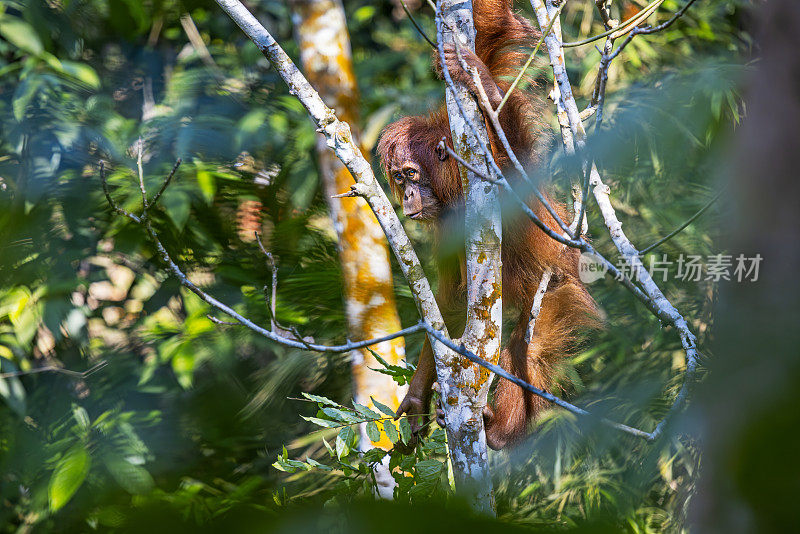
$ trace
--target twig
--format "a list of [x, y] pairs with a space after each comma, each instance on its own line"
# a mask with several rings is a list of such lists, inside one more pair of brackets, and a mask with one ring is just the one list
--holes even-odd
[[639, 34], [650, 34], [658, 32], [663, 30], [667, 28], [673, 24], [677, 19], [683, 16], [688, 9], [696, 0], [689, 0], [685, 6], [680, 10], [673, 15], [669, 20], [655, 27], [650, 27], [644, 28], [638, 31]]
[[[536, 322], [541, 310], [542, 302], [548, 288], [553, 272], [551, 268], [547, 268], [543, 273], [535, 294], [524, 339], [528, 346], [533, 338]], [[570, 227], [571, 232], [576, 238], [580, 238], [587, 230], [587, 224], [585, 220], [585, 215], [583, 197], [578, 186], [574, 185], [572, 189], [574, 217]], [[564, 235], [569, 236], [566, 232]]]
[[182, 162], [182, 158], [177, 158], [175, 163], [169, 174], [166, 177], [161, 186], [159, 190], [156, 194], [150, 201], [150, 206], [154, 206], [162, 195], [166, 189], [169, 185], [172, 179]]
[[695, 220], [699, 217], [706, 211], [720, 198], [724, 191], [724, 189], [716, 194], [713, 198], [696, 213], [683, 223], [683, 224], [667, 235], [658, 240], [649, 246], [639, 251], [639, 255], [642, 256], [664, 243], [679, 233], [691, 224]]
[[478, 177], [490, 183], [497, 184], [500, 182], [488, 176], [484, 173], [478, 170], [473, 166], [462, 158], [452, 149], [446, 144], [446, 137], [442, 137], [441, 141], [437, 146], [437, 148], [444, 150], [460, 164]]
[[595, 0], [595, 3], [604, 25], [607, 30], [610, 29], [615, 28], [619, 26], [619, 21], [612, 19], [611, 18], [610, 12], [609, 8], [612, 0]]
[[579, 210], [575, 215], [575, 224], [572, 225], [572, 234], [574, 238], [578, 238], [580, 234], [584, 232], [582, 223], [578, 223], [577, 221], [584, 221], [586, 210], [586, 206], [588, 202], [588, 194], [590, 179], [590, 171], [586, 163], [582, 179], [582, 188], [579, 196], [580, 200], [580, 205]]
[[682, 9], [675, 13], [670, 19], [659, 25], [654, 27], [650, 26], [637, 26], [632, 30], [620, 46], [609, 55], [609, 62], [618, 56], [621, 51], [631, 42], [636, 35], [643, 35], [652, 34], [663, 30], [669, 27], [678, 19], [683, 16], [688, 9], [697, 0], [689, 0]]
[[142, 217], [146, 217], [147, 210], [149, 206], [144, 182], [143, 167], [142, 163], [144, 142], [140, 136], [137, 142], [137, 155], [136, 160], [140, 190], [143, 204], [143, 208]]
[[[497, 183], [510, 193], [515, 200], [543, 231], [558, 241], [564, 242], [559, 234], [555, 232], [540, 220], [527, 205], [511, 188], [494, 158], [489, 147], [478, 134], [477, 127], [466, 113], [460, 101], [455, 99], [458, 109], [487, 159], [490, 169], [498, 177]], [[477, 88], [481, 94], [484, 110], [492, 123], [493, 127], [505, 150], [518, 172], [531, 184], [532, 181], [512, 150], [503, 130], [498, 117], [491, 107], [479, 77], [474, 72], [472, 74]], [[568, 228], [538, 188], [534, 187], [533, 192], [548, 212], [564, 231]], [[442, 66], [446, 64], [443, 45], [441, 43], [441, 30], [437, 30], [438, 49]], [[447, 68], [442, 68], [442, 74], [449, 88], [455, 93], [455, 85]], [[435, 7], [437, 15], [437, 20], [441, 25], [445, 24], [438, 9]], [[458, 40], [453, 40], [458, 54], [459, 46]], [[467, 73], [471, 72], [462, 66]]]
[[[477, 356], [462, 345], [458, 345], [434, 329], [423, 323], [428, 333], [450, 349], [471, 361], [491, 371], [501, 378], [505, 379], [526, 390], [548, 401], [577, 415], [597, 418], [595, 415], [564, 400], [548, 392], [542, 390], [513, 375], [498, 365], [493, 364]], [[603, 418], [598, 418], [599, 422], [626, 433], [652, 441], [656, 436], [655, 431], [651, 433]]]
[[[638, 252], [622, 230], [622, 226], [610, 201], [610, 189], [603, 182], [593, 162], [590, 166], [590, 182], [593, 186], [593, 193], [615, 246], [637, 275], [642, 288], [639, 292], [643, 292], [645, 299], [641, 299], [655, 315], [665, 323], [673, 325], [678, 333], [685, 353], [686, 370], [683, 384], [667, 417], [677, 412], [687, 397], [689, 389], [693, 381], [699, 355], [696, 346], [696, 338], [689, 328], [685, 319], [663, 294], [642, 264]], [[561, 90], [561, 97], [570, 122], [570, 127], [575, 135], [576, 148], [581, 149], [585, 146], [586, 134], [581, 123], [567, 74], [554, 60], [560, 58], [563, 66], [563, 48], [555, 41], [546, 40], [555, 76]], [[530, 0], [541, 26], [546, 22], [547, 8], [543, 0]], [[666, 418], [654, 431], [654, 436], [659, 434], [666, 423]]]
[[278, 279], [277, 274], [277, 265], [271, 252], [267, 251], [262, 242], [259, 234], [256, 230], [255, 237], [258, 245], [265, 257], [267, 266], [271, 269], [271, 296], [269, 299], [268, 306], [271, 313], [271, 318], [273, 325], [273, 331], [276, 323], [276, 303], [277, 285]]
[[499, 114], [506, 102], [529, 67], [544, 40], [545, 36], [550, 32], [558, 16], [566, 4], [565, 0], [559, 7], [556, 13], [552, 18], [540, 37], [529, 57], [502, 99], [495, 111], [499, 116]]
[[596, 105], [588, 105], [584, 110], [580, 112], [580, 117], [582, 121], [584, 121], [590, 118], [594, 115], [597, 110], [597, 109]]
[[[379, 338], [330, 346], [307, 342], [295, 330], [294, 334], [299, 340], [291, 339], [257, 325], [228, 306], [213, 297], [192, 283], [172, 259], [160, 240], [149, 219], [144, 214], [138, 217], [121, 209], [125, 216], [144, 227], [146, 232], [154, 243], [161, 257], [168, 269], [177, 279], [179, 283], [191, 291], [211, 306], [235, 319], [238, 324], [246, 327], [278, 343], [295, 348], [303, 348], [318, 352], [342, 353], [372, 345], [423, 330], [422, 326], [418, 324]], [[105, 181], [105, 174], [101, 172], [104, 191], [108, 191]], [[218, 324], [228, 324], [218, 319], [209, 317], [209, 319]], [[111, 197], [106, 195], [113, 208], [115, 204]]]
[[664, 0], [654, 0], [630, 18], [623, 22], [617, 27], [613, 28], [602, 33], [586, 39], [574, 42], [570, 42], [562, 43], [562, 47], [567, 48], [580, 46], [594, 42], [608, 36], [619, 37], [640, 23], [649, 16], [662, 4]]
[[138, 223], [142, 222], [137, 216], [121, 208], [113, 199], [110, 194], [105, 174], [105, 162], [100, 160], [100, 166], [99, 170], [104, 194], [111, 208], [116, 212]]
[[401, 1], [401, 5], [407, 16], [421, 36], [422, 36], [435, 51], [436, 45], [426, 34], [418, 24], [415, 19], [412, 15], [405, 2]]
[[530, 313], [529, 320], [524, 338], [526, 345], [530, 345], [535, 329], [535, 325], [539, 314], [540, 314], [543, 298], [546, 293], [553, 273], [552, 269], [548, 268], [543, 272], [539, 285], [535, 294]]
[[2, 373], [0, 373], [0, 379], [31, 375], [46, 372], [50, 372], [67, 375], [76, 378], [85, 378], [106, 366], [108, 361], [102, 360], [85, 371], [79, 372], [53, 366], [46, 366], [24, 371], [17, 371]]

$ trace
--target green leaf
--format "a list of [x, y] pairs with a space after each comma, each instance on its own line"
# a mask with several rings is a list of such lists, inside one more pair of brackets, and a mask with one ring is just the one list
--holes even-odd
[[372, 397], [371, 396], [372, 403], [382, 412], [388, 416], [393, 417], [397, 416], [396, 415], [395, 413], [392, 409], [376, 400]]
[[299, 461], [286, 459], [280, 456], [276, 459], [278, 460], [272, 464], [273, 467], [281, 471], [289, 473], [295, 473], [299, 469], [307, 470], [311, 468], [304, 463]]
[[346, 423], [350, 424], [357, 423], [361, 422], [361, 419], [344, 410], [339, 409], [330, 407], [324, 407], [321, 411], [326, 415], [332, 419], [340, 422], [341, 423]]
[[340, 426], [340, 423], [319, 418], [312, 417], [300, 416], [305, 420], [313, 423], [324, 428], [331, 428]]
[[339, 403], [331, 400], [323, 396], [315, 395], [304, 392], [301, 394], [306, 398], [315, 402], [322, 404], [336, 407], [340, 407]]
[[177, 190], [167, 189], [162, 198], [161, 202], [164, 209], [177, 228], [182, 231], [189, 217], [191, 209], [191, 200], [188, 194], [182, 191]]
[[377, 442], [380, 440], [381, 434], [375, 421], [370, 421], [366, 423], [366, 432], [369, 438], [373, 442]]
[[322, 440], [324, 445], [332, 458], [333, 457], [335, 456], [335, 452], [331, 445], [330, 445], [327, 441], [323, 436]]
[[307, 462], [310, 466], [323, 470], [328, 471], [332, 471], [333, 469], [332, 467], [321, 463], [317, 461], [312, 458], [307, 458]]
[[171, 365], [179, 384], [185, 389], [190, 389], [192, 386], [194, 370], [196, 365], [195, 353], [188, 344], [181, 346], [172, 358]]
[[104, 463], [112, 477], [124, 490], [131, 494], [136, 495], [149, 493], [155, 485], [151, 475], [145, 468], [131, 463], [125, 459], [120, 457], [112, 456], [104, 458]]
[[42, 53], [44, 49], [42, 43], [33, 27], [21, 19], [14, 17], [7, 16], [0, 19], [0, 35], [6, 40], [17, 47], [27, 52], [37, 55]]
[[90, 88], [96, 89], [100, 87], [100, 80], [97, 74], [93, 68], [85, 64], [71, 61], [61, 60], [59, 71], [79, 81]]
[[73, 416], [83, 431], [90, 429], [91, 422], [89, 416], [87, 412], [83, 407], [73, 404], [72, 408]]
[[412, 430], [407, 418], [401, 418], [398, 422], [401, 438], [403, 443], [408, 444], [411, 438], [412, 434]]
[[59, 461], [50, 480], [48, 491], [50, 510], [55, 511], [60, 509], [68, 502], [83, 483], [89, 471], [91, 461], [88, 454], [80, 443], [71, 448]]
[[356, 435], [352, 428], [348, 426], [349, 427], [342, 428], [336, 439], [336, 454], [338, 459], [340, 460], [350, 454], [351, 450], [356, 445]]
[[374, 448], [365, 452], [362, 458], [363, 461], [370, 464], [380, 462], [388, 452], [380, 448]]
[[400, 439], [398, 435], [397, 430], [393, 422], [388, 420], [383, 422], [385, 432], [389, 440], [394, 444]]
[[200, 190], [206, 203], [210, 205], [213, 201], [216, 193], [216, 182], [212, 173], [202, 169], [198, 169], [196, 176], [196, 179]]
[[415, 467], [416, 471], [416, 480], [424, 482], [429, 482], [438, 479], [442, 471], [444, 464], [438, 460], [428, 459], [417, 463]]
[[367, 407], [360, 404], [354, 402], [353, 405], [356, 411], [367, 419], [380, 419], [381, 415], [373, 410]]

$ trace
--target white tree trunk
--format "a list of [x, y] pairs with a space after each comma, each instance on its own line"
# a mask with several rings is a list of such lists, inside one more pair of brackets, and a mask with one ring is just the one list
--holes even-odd
[[[362, 198], [336, 198], [332, 197], [347, 190], [353, 183], [352, 176], [326, 145], [324, 136], [320, 135], [317, 144], [317, 156], [324, 188], [337, 237], [344, 282], [344, 300], [349, 332], [353, 339], [366, 339], [383, 336], [401, 328], [395, 305], [391, 267], [384, 235], [374, 215]], [[344, 10], [340, 0], [291, 0], [293, 23], [300, 50], [301, 64], [310, 81], [316, 87], [326, 104], [335, 110], [338, 117], [350, 123], [354, 140], [358, 140], [358, 90], [352, 67], [352, 60]], [[373, 370], [381, 366], [367, 348], [352, 352], [353, 394], [355, 402], [372, 407], [371, 397], [396, 410], [407, 389], [397, 385], [391, 377]], [[405, 353], [402, 337], [375, 345], [373, 349], [392, 365], [404, 361]], [[380, 496], [391, 500], [396, 483], [388, 470], [388, 459], [374, 470]], [[361, 447], [365, 450], [377, 446], [389, 449], [392, 445], [386, 437], [373, 444], [365, 433], [366, 424], [360, 426]]]

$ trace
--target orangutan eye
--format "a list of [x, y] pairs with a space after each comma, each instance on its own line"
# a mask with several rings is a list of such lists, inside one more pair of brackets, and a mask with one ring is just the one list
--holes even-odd
[[401, 184], [403, 181], [403, 177], [402, 173], [398, 172], [397, 171], [394, 175], [395, 181], [399, 184]]
[[408, 178], [413, 179], [414, 177], [417, 173], [416, 169], [410, 168], [405, 171]]

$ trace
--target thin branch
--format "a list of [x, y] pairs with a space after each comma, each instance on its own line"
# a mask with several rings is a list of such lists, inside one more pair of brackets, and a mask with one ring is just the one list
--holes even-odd
[[546, 293], [553, 273], [552, 269], [548, 268], [543, 272], [539, 285], [535, 294], [529, 317], [529, 320], [524, 338], [526, 345], [530, 345], [535, 329], [536, 322], [541, 310], [542, 303], [544, 296]]
[[641, 29], [636, 33], [643, 34], [650, 34], [658, 32], [663, 30], [669, 27], [679, 18], [683, 16], [688, 9], [696, 0], [689, 0], [686, 5], [667, 21], [655, 27], [649, 27]]
[[442, 137], [441, 141], [437, 146], [438, 149], [445, 150], [451, 158], [452, 157], [461, 165], [481, 179], [493, 184], [497, 184], [500, 182], [488, 176], [484, 173], [478, 170], [473, 166], [462, 158], [452, 149], [446, 144], [446, 137]]
[[529, 56], [526, 62], [505, 94], [495, 111], [499, 116], [499, 114], [506, 102], [529, 67], [544, 40], [545, 36], [550, 32], [557, 18], [566, 4], [566, 0], [558, 9], [555, 15], [551, 19], [549, 23], [541, 35], [533, 50]]
[[[498, 184], [511, 193], [513, 198], [523, 206], [523, 211], [533, 217], [535, 223], [546, 233], [558, 241], [563, 243], [561, 236], [546, 225], [532, 212], [525, 202], [514, 193], [496, 162], [489, 147], [479, 135], [476, 125], [466, 113], [460, 101], [456, 99], [458, 109], [487, 159], [490, 169], [498, 178]], [[462, 68], [473, 76], [476, 87], [481, 94], [482, 106], [486, 114], [489, 118], [500, 141], [516, 169], [527, 182], [532, 183], [531, 179], [517, 158], [506, 137], [496, 112], [492, 108], [481, 82], [480, 78], [473, 70], [472, 74], [462, 63]], [[563, 230], [567, 230], [568, 226], [563, 221], [537, 187], [533, 187], [533, 192], [551, 216]], [[455, 85], [447, 68], [442, 68], [442, 74], [451, 91], [456, 92]], [[437, 36], [440, 43], [438, 47], [441, 64], [446, 65], [444, 51], [438, 31]], [[455, 47], [458, 54], [460, 45], [455, 39]], [[445, 24], [440, 15], [438, 15], [441, 25]]]
[[24, 376], [48, 372], [67, 375], [76, 378], [83, 379], [108, 365], [106, 360], [102, 360], [85, 371], [79, 372], [53, 366], [46, 366], [23, 371], [17, 371], [2, 373], [0, 373], [0, 379]]
[[597, 109], [596, 105], [588, 105], [584, 110], [580, 112], [580, 117], [582, 121], [584, 121], [590, 118], [594, 115], [597, 110]]
[[664, 243], [679, 233], [687, 227], [706, 211], [720, 198], [724, 191], [725, 190], [719, 192], [705, 205], [696, 213], [683, 223], [683, 224], [667, 235], [658, 240], [649, 246], [639, 251], [639, 255], [642, 256]]
[[262, 242], [259, 234], [256, 230], [255, 237], [258, 245], [265, 257], [267, 266], [271, 269], [271, 297], [269, 298], [268, 307], [271, 313], [271, 318], [273, 329], [274, 330], [276, 323], [276, 301], [278, 277], [277, 265], [271, 252], [267, 251]]
[[169, 174], [166, 177], [161, 186], [159, 190], [154, 197], [150, 201], [150, 206], [154, 206], [162, 195], [166, 189], [169, 185], [172, 179], [182, 162], [182, 158], [177, 158], [175, 163]]
[[602, 423], [623, 432], [651, 441], [655, 438], [654, 434], [603, 418], [598, 417], [586, 410], [578, 407], [548, 392], [542, 390], [513, 375], [498, 365], [493, 364], [479, 357], [465, 348], [463, 344], [458, 345], [428, 325], [423, 323], [423, 326], [428, 333], [450, 349], [471, 361], [491, 371], [500, 377], [548, 401], [577, 415], [597, 418]]
[[[685, 354], [686, 370], [683, 384], [667, 417], [677, 412], [685, 401], [694, 378], [699, 355], [696, 344], [696, 337], [691, 331], [685, 319], [663, 294], [642, 264], [638, 252], [622, 230], [622, 226], [610, 201], [610, 188], [604, 184], [593, 162], [590, 166], [590, 181], [593, 186], [593, 193], [615, 246], [636, 274], [643, 289], [635, 288], [646, 297], [640, 300], [646, 304], [651, 311], [665, 323], [673, 325], [678, 332]], [[576, 148], [581, 149], [585, 146], [586, 135], [582, 125], [566, 71], [563, 68], [563, 47], [553, 40], [546, 40], [555, 77], [561, 90], [561, 98], [570, 122], [570, 127], [575, 135]], [[541, 26], [547, 22], [547, 8], [543, 0], [530, 0]], [[656, 429], [653, 434], [658, 435], [666, 423], [666, 418]], [[556, 63], [557, 58], [562, 62]], [[634, 294], [639, 295], [635, 290]]]
[[435, 51], [436, 45], [426, 34], [416, 21], [412, 15], [405, 2], [401, 1], [401, 5], [407, 16], [421, 36], [422, 36]]
[[682, 9], [675, 13], [670, 19], [659, 25], [654, 27], [650, 26], [638, 26], [633, 29], [619, 47], [609, 55], [609, 62], [618, 56], [623, 49], [631, 42], [636, 35], [644, 35], [656, 33], [669, 27], [676, 21], [685, 14], [685, 13], [697, 0], [689, 0]]
[[[362, 341], [330, 346], [307, 342], [296, 331], [292, 332], [299, 340], [290, 339], [257, 325], [220, 301], [216, 299], [192, 283], [172, 259], [160, 240], [149, 219], [145, 216], [137, 217], [126, 212], [126, 216], [143, 227], [155, 245], [161, 257], [168, 269], [177, 279], [179, 283], [191, 291], [211, 306], [235, 319], [238, 324], [246, 327], [261, 335], [286, 346], [297, 348], [302, 348], [318, 352], [341, 353], [376, 344], [423, 330], [424, 328], [418, 324], [382, 337]], [[104, 190], [107, 190], [104, 173], [100, 173]], [[209, 317], [211, 321], [220, 324], [228, 324], [218, 319]], [[108, 195], [109, 202], [114, 205], [113, 199]]]
[[139, 184], [143, 205], [142, 217], [146, 217], [148, 207], [149, 207], [144, 181], [143, 166], [142, 162], [144, 142], [140, 136], [137, 142], [137, 154], [136, 161], [138, 173]]
[[[614, 41], [612, 37], [608, 37], [602, 51], [598, 49], [601, 54], [601, 59], [597, 77], [596, 85], [592, 99], [592, 103], [597, 109], [595, 122], [596, 132], [602, 124], [605, 101], [605, 96], [608, 79], [608, 74], [611, 62], [613, 58], [611, 55]], [[627, 39], [632, 39], [634, 33], [630, 33]]]
[[220, 319], [211, 315], [206, 315], [207, 318], [212, 322], [218, 325], [223, 326], [241, 326], [241, 324], [237, 322], [229, 321], [224, 321]]
[[[533, 338], [536, 322], [541, 310], [542, 302], [548, 288], [553, 272], [551, 268], [547, 268], [543, 273], [539, 285], [535, 294], [524, 339], [528, 346]], [[583, 199], [580, 189], [577, 185], [573, 185], [572, 189], [574, 218], [570, 226], [571, 233], [575, 238], [579, 238], [588, 231], [585, 215]], [[564, 236], [569, 236], [565, 232]]]
[[607, 30], [610, 29], [615, 28], [619, 26], [619, 21], [611, 18], [610, 12], [610, 8], [611, 0], [595, 0], [595, 3], [604, 25]]
[[633, 27], [639, 24], [648, 17], [662, 4], [664, 0], [654, 0], [630, 18], [623, 22], [617, 27], [611, 29], [604, 32], [580, 41], [562, 43], [562, 47], [567, 48], [580, 46], [594, 42], [608, 36], [619, 37], [623, 35]]
[[105, 162], [100, 160], [100, 169], [99, 169], [103, 191], [106, 198], [111, 208], [116, 212], [130, 219], [138, 224], [141, 222], [139, 217], [121, 208], [114, 200], [111, 196], [108, 187], [107, 180], [105, 174]]
[[572, 236], [575, 238], [579, 238], [582, 233], [585, 233], [582, 223], [578, 223], [578, 221], [584, 221], [586, 212], [586, 206], [588, 202], [588, 193], [590, 181], [590, 171], [587, 164], [585, 166], [585, 171], [582, 177], [582, 189], [579, 196], [580, 200], [580, 205], [579, 210], [575, 215], [574, 223], [571, 227], [572, 231]]

